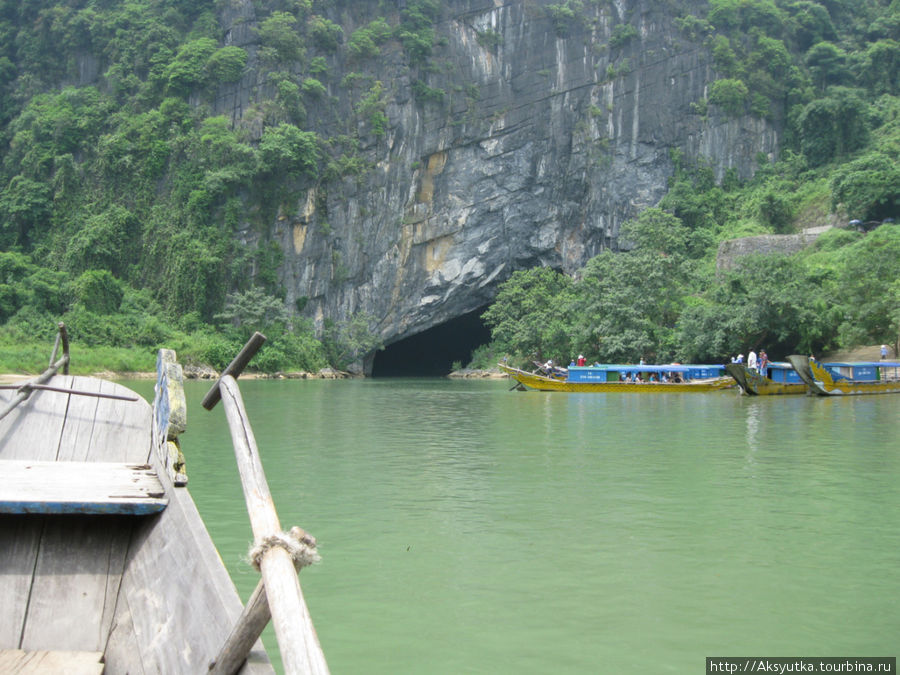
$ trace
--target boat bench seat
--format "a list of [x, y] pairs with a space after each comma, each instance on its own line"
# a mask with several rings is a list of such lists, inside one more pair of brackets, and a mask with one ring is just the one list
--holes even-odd
[[0, 513], [15, 514], [33, 513], [38, 514], [111, 514], [144, 515], [159, 512], [168, 504], [164, 489], [154, 469], [148, 465], [128, 463], [0, 460]]
[[0, 672], [18, 675], [46, 675], [62, 673], [69, 675], [102, 675], [104, 668], [102, 661], [102, 652], [62, 651], [29, 651], [14, 649], [0, 650]]

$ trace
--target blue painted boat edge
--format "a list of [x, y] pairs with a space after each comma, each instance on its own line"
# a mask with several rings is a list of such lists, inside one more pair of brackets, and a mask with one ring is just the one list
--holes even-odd
[[6, 501], [0, 502], [0, 514], [76, 515], [150, 515], [161, 512], [168, 504], [168, 499], [161, 499], [152, 498], [138, 501], [132, 500], [117, 502], [113, 501], [100, 503], [96, 502], [40, 501]]

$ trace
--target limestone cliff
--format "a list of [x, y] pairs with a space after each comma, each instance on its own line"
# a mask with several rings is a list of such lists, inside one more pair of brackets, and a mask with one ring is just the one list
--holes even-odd
[[[343, 46], [328, 56], [327, 94], [319, 104], [307, 105], [306, 127], [327, 135], [350, 134], [368, 165], [361, 174], [310, 186], [296, 203], [281, 212], [271, 229], [286, 254], [281, 272], [289, 306], [299, 305], [319, 322], [366, 312], [387, 344], [490, 303], [498, 285], [515, 270], [542, 264], [573, 272], [604, 248], [616, 249], [620, 224], [662, 197], [673, 170], [672, 151], [708, 161], [719, 178], [732, 167], [743, 177], [752, 174], [758, 153], [773, 156], [779, 143], [778, 123], [750, 117], [730, 119], [712, 106], [702, 116], [693, 105], [704, 99], [715, 75], [709, 50], [680, 31], [675, 20], [700, 10], [706, 3], [633, 0], [587, 3], [574, 17], [560, 23], [544, 0], [444, 0], [428, 65], [413, 64], [398, 42], [383, 43], [379, 57], [353, 61]], [[237, 0], [220, 14], [227, 42], [245, 47], [251, 58], [242, 84], [219, 93], [216, 110], [250, 126], [267, 94], [264, 73], [257, 57], [257, 18], [251, 0]], [[365, 83], [381, 82], [380, 103], [387, 123], [379, 130], [359, 111], [361, 92], [346, 84], [349, 72]], [[336, 12], [328, 19], [343, 27], [344, 39], [384, 9], [374, 2], [356, 2], [345, 13]], [[251, 246], [259, 237], [248, 229], [243, 235]]]

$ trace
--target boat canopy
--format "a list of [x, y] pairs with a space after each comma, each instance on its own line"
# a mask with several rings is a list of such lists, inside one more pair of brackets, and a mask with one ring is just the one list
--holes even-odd
[[786, 384], [799, 384], [803, 382], [799, 375], [788, 362], [768, 362], [766, 366], [766, 374], [771, 381]]
[[697, 368], [712, 368], [721, 369], [721, 366], [690, 365], [676, 364], [657, 364], [653, 365], [643, 364], [595, 364], [591, 366], [575, 367], [570, 366], [570, 370], [588, 369], [621, 372], [643, 372], [651, 373], [674, 372], [684, 373]]
[[890, 379], [898, 379], [900, 362], [877, 361], [865, 362], [831, 362], [820, 364], [826, 368], [835, 380], [850, 380], [859, 382], [866, 381], [876, 381]]
[[858, 361], [838, 362], [829, 361], [829, 362], [820, 364], [827, 367], [900, 367], [900, 361]]

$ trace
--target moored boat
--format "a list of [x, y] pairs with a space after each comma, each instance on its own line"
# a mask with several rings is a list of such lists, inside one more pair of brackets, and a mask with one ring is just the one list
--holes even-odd
[[681, 364], [649, 365], [642, 364], [620, 365], [569, 366], [566, 379], [562, 380], [548, 377], [539, 373], [531, 373], [500, 363], [500, 369], [514, 379], [523, 388], [545, 391], [558, 391], [574, 393], [674, 393], [715, 391], [731, 387], [734, 383], [731, 377], [724, 375], [724, 366], [710, 365], [685, 365]]
[[725, 365], [725, 370], [737, 383], [744, 394], [753, 396], [758, 395], [779, 395], [804, 394], [808, 391], [807, 386], [788, 362], [768, 362], [764, 373], [748, 368], [744, 363], [730, 363]]
[[792, 366], [813, 394], [825, 396], [860, 395], [873, 394], [900, 393], [900, 362], [886, 361], [820, 363], [814, 359], [803, 355], [792, 355], [787, 358]]

